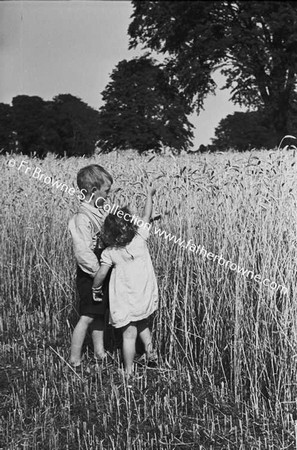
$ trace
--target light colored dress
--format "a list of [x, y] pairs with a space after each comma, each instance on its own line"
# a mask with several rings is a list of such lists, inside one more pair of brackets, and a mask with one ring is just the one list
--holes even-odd
[[138, 228], [137, 234], [129, 244], [122, 248], [110, 247], [106, 248], [102, 253], [101, 258], [101, 264], [105, 264], [113, 267], [109, 284], [110, 322], [114, 327], [119, 328], [124, 326], [130, 323], [144, 319], [150, 316], [158, 308], [158, 291], [157, 282], [147, 244], [147, 240], [149, 236], [149, 231], [147, 227], [143, 226]]

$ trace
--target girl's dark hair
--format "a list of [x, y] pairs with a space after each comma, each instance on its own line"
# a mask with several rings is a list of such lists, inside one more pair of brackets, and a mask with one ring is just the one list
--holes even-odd
[[[104, 222], [102, 230], [101, 237], [103, 241], [106, 246], [121, 247], [126, 245], [131, 242], [135, 235], [138, 228], [136, 224], [132, 223], [130, 220], [132, 216], [129, 208], [125, 206], [116, 212], [123, 211], [122, 217], [119, 217], [115, 214], [109, 214], [106, 218]], [[124, 218], [127, 213], [130, 219]]]

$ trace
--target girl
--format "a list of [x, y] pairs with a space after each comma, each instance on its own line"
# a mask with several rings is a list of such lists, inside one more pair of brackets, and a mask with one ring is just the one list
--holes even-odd
[[102, 252], [100, 269], [95, 276], [93, 286], [94, 300], [109, 270], [113, 266], [109, 286], [110, 314], [110, 323], [117, 328], [122, 328], [123, 334], [123, 356], [126, 373], [130, 375], [132, 371], [137, 333], [144, 344], [148, 362], [155, 364], [157, 360], [156, 353], [153, 349], [151, 335], [147, 320], [150, 315], [157, 309], [158, 299], [158, 292], [157, 283], [147, 245], [147, 240], [149, 236], [150, 222], [152, 207], [152, 198], [155, 193], [155, 188], [149, 188], [142, 219], [130, 214], [129, 210], [125, 207], [115, 213], [107, 216], [103, 225], [102, 238], [107, 248]]

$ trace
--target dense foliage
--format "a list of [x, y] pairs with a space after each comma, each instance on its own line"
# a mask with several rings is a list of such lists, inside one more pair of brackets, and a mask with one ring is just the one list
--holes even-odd
[[151, 59], [145, 56], [128, 61], [124, 60], [118, 63], [111, 75], [111, 80], [102, 93], [102, 97], [105, 104], [100, 110], [99, 131], [99, 139], [98, 144], [104, 153], [115, 149], [136, 149], [140, 153], [151, 149], [157, 151], [166, 146], [179, 150], [192, 145], [190, 140], [193, 136], [192, 127], [186, 116], [188, 110], [182, 100], [175, 82], [170, 82], [165, 71]]
[[296, 105], [297, 41], [297, 3], [293, 1], [178, 1], [140, 1], [133, 0], [133, 19], [129, 27], [130, 47], [135, 47], [139, 44], [165, 55], [167, 68], [178, 81], [180, 91], [191, 106], [200, 111], [207, 95], [215, 90], [215, 84], [212, 75], [218, 68], [226, 77], [226, 88], [231, 88], [231, 99], [235, 103], [249, 107], [265, 108], [279, 139], [291, 130], [290, 117]]
[[215, 137], [212, 141], [212, 149], [215, 150], [225, 151], [227, 149], [234, 149], [238, 151], [243, 151], [252, 149], [271, 148], [275, 147], [277, 141], [277, 137], [274, 129], [261, 111], [255, 111], [251, 112], [235, 112], [222, 119], [215, 131]]
[[48, 151], [61, 155], [65, 154], [69, 156], [74, 155], [93, 154], [98, 135], [98, 112], [93, 109], [77, 97], [67, 94], [55, 96], [52, 101], [44, 101], [41, 97], [22, 95], [13, 98], [12, 105], [0, 104], [0, 147], [6, 151], [12, 150], [26, 154], [30, 154], [35, 153], [39, 156], [44, 156]]

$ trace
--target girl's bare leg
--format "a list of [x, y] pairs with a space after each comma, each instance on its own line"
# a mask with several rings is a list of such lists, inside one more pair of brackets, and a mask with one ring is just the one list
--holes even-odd
[[147, 323], [146, 319], [139, 322], [138, 323], [138, 330], [139, 336], [144, 345], [146, 354], [148, 359], [149, 360], [156, 360], [157, 358], [156, 352], [153, 348], [152, 339], [151, 333]]
[[89, 326], [93, 321], [94, 317], [82, 315], [79, 320], [73, 332], [71, 343], [71, 347], [70, 364], [76, 366], [80, 365], [81, 361], [81, 353], [84, 340]]
[[137, 326], [134, 322], [130, 322], [127, 326], [123, 327], [123, 352], [124, 364], [126, 372], [129, 376], [132, 373], [134, 357], [135, 357], [136, 349]]

